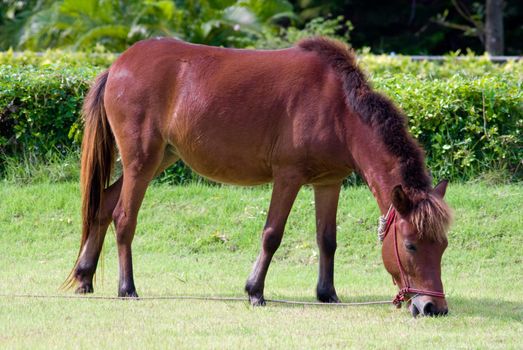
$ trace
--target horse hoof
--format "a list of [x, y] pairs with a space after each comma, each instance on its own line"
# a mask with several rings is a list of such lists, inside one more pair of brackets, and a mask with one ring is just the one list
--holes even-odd
[[331, 296], [327, 302], [328, 303], [339, 303], [341, 302], [337, 296], [336, 295], [332, 295], [334, 296]]
[[123, 298], [131, 298], [135, 299], [139, 298], [139, 297], [136, 291], [119, 291], [118, 296], [118, 297]]
[[86, 284], [78, 287], [75, 291], [76, 294], [82, 294], [93, 293], [94, 291], [93, 286], [90, 284]]
[[317, 295], [318, 302], [319, 301], [323, 303], [340, 303], [340, 301], [336, 294], [336, 292], [326, 293], [324, 293], [318, 292]]
[[253, 296], [249, 295], [249, 301], [251, 305], [257, 307], [266, 305], [266, 302], [263, 296]]
[[318, 298], [319, 301], [323, 303], [340, 303], [340, 302], [339, 298], [335, 295], [334, 295], [326, 297]]

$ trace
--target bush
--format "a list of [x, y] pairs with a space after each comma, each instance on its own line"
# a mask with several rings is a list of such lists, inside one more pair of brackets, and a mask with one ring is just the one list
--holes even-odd
[[11, 50], [4, 52], [0, 52], [0, 66], [9, 65], [16, 67], [24, 66], [51, 67], [56, 67], [57, 69], [68, 68], [98, 67], [103, 68], [109, 67], [118, 55], [113, 53], [108, 53], [102, 50], [88, 53], [82, 52], [55, 50], [48, 50], [40, 53], [36, 53], [31, 51], [27, 51], [19, 53], [15, 53]]
[[376, 87], [389, 96], [402, 107], [408, 118], [410, 131], [425, 148], [429, 165], [435, 178], [469, 179], [477, 176], [481, 173], [495, 169], [512, 174], [513, 178], [521, 177], [523, 115], [522, 103], [523, 97], [521, 82], [508, 75], [494, 75], [488, 73], [480, 77], [468, 78], [456, 75], [446, 79], [436, 78], [429, 80], [417, 80], [416, 76], [407, 74], [397, 74], [393, 76], [374, 79]]
[[0, 70], [0, 154], [9, 155], [28, 153], [39, 155], [57, 152], [62, 153], [69, 149], [78, 145], [80, 137], [80, 120], [79, 116], [84, 95], [91, 81], [100, 69], [90, 67], [84, 68], [67, 68], [63, 66], [19, 66], [1, 65]]
[[[425, 148], [429, 166], [436, 178], [445, 177], [464, 180], [479, 176], [483, 172], [497, 169], [510, 173], [513, 180], [521, 180], [522, 139], [523, 121], [522, 62], [511, 62], [501, 65], [492, 63], [486, 59], [469, 57], [461, 60], [451, 57], [444, 62], [412, 62], [406, 57], [375, 56], [363, 54], [360, 59], [363, 68], [367, 70], [375, 87], [389, 96], [403, 108], [409, 119], [410, 130]], [[9, 53], [0, 55], [0, 153], [9, 158], [24, 155], [24, 159], [40, 159], [54, 153], [64, 154], [70, 151], [77, 152], [81, 136], [81, 123], [79, 116], [82, 101], [90, 82], [100, 72], [114, 59], [113, 55], [100, 53], [93, 55], [50, 51], [38, 56], [30, 53], [15, 57]], [[197, 178], [180, 163], [161, 176], [161, 181], [173, 183], [192, 181]]]
[[430, 80], [436, 78], [451, 78], [458, 75], [464, 78], [478, 78], [488, 74], [496, 76], [510, 75], [519, 80], [523, 77], [523, 62], [512, 60], [502, 64], [491, 62], [487, 55], [480, 56], [476, 56], [470, 53], [466, 55], [456, 56], [459, 52], [445, 56], [443, 61], [412, 61], [409, 56], [369, 55], [366, 49], [359, 54], [359, 60], [363, 68], [370, 73], [371, 78], [381, 78], [399, 74], [400, 75], [407, 74], [415, 76], [416, 80]]

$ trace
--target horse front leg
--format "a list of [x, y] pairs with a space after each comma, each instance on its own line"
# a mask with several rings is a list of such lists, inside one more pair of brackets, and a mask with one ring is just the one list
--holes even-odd
[[261, 306], [265, 305], [265, 300], [263, 295], [265, 278], [272, 258], [281, 243], [285, 225], [292, 206], [301, 187], [302, 183], [297, 177], [286, 174], [277, 178], [275, 177], [271, 200], [266, 223], [263, 231], [262, 240], [262, 249], [255, 263], [252, 271], [246, 283], [245, 290], [248, 294], [250, 303], [254, 306]]
[[334, 285], [334, 257], [337, 245], [336, 238], [336, 216], [341, 184], [322, 186], [314, 186], [316, 214], [317, 242], [320, 252], [319, 271], [319, 275], [316, 293], [318, 301], [330, 303], [337, 303], [339, 302]]

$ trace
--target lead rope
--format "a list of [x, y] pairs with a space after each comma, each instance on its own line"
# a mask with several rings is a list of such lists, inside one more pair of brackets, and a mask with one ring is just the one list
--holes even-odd
[[[392, 302], [397, 308], [401, 308], [402, 304], [405, 300], [405, 292], [410, 288], [410, 284], [407, 276], [405, 276], [404, 268], [403, 268], [399, 254], [397, 242], [397, 233], [395, 219], [395, 214], [393, 221], [392, 219], [393, 231], [395, 254], [398, 266], [400, 271], [400, 275], [402, 284], [402, 287]], [[413, 299], [414, 297], [410, 298]]]
[[[90, 296], [68, 295], [47, 295], [25, 294], [0, 294], [0, 298], [52, 299], [69, 299], [92, 300], [125, 300], [129, 301], [134, 300], [140, 301], [169, 300], [184, 300], [207, 301], [238, 302], [248, 302], [248, 299], [244, 297], [231, 297], [209, 296], [183, 295], [159, 296], [142, 297], [134, 298], [103, 296]], [[340, 303], [325, 303], [317, 302], [297, 301], [278, 299], [266, 299], [266, 302], [271, 303], [310, 306], [327, 306], [338, 307], [376, 305], [392, 304], [390, 300]]]

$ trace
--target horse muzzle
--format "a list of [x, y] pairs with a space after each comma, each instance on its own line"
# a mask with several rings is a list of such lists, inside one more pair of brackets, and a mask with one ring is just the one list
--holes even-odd
[[409, 309], [413, 317], [422, 316], [443, 316], [448, 314], [448, 308], [446, 300], [443, 298], [439, 298], [431, 297], [423, 295], [418, 295], [411, 299]]

